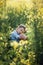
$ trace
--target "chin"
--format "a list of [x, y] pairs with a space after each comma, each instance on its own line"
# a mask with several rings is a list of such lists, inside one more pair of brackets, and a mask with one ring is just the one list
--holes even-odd
[[20, 32], [19, 34], [21, 34]]
[[23, 33], [18, 33], [21, 34]]
[[20, 32], [17, 33], [22, 34]]

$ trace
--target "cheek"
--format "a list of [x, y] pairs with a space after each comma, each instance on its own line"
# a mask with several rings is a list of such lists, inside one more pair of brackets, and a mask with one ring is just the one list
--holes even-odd
[[21, 30], [18, 30], [18, 32], [21, 32]]
[[22, 33], [22, 31], [19, 32]]
[[21, 33], [20, 29], [18, 32]]
[[22, 31], [19, 32], [22, 33]]

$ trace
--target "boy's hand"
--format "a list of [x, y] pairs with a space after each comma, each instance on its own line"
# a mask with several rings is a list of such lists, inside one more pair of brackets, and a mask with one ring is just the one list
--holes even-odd
[[20, 39], [25, 40], [27, 39], [27, 36], [23, 34], [20, 34]]

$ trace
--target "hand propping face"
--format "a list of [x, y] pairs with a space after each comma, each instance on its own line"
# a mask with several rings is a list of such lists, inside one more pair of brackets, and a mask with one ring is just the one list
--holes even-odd
[[20, 39], [25, 40], [27, 39], [27, 36], [24, 34], [20, 34]]

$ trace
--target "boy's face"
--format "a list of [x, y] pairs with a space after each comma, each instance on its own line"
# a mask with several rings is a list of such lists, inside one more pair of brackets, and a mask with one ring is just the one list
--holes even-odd
[[18, 28], [18, 33], [21, 34], [25, 32], [24, 28], [22, 27], [23, 28]]

